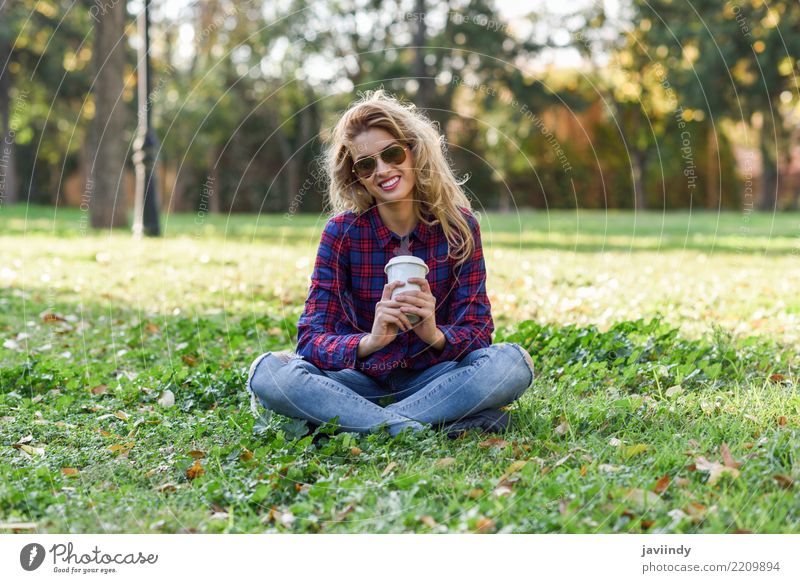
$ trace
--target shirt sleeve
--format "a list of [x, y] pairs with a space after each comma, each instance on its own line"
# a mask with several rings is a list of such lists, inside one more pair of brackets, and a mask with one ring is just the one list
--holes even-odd
[[491, 345], [492, 341], [491, 336], [494, 329], [490, 303], [486, 290], [486, 272], [479, 224], [471, 212], [467, 217], [473, 236], [475, 245], [473, 253], [460, 267], [454, 267], [456, 280], [447, 317], [443, 323], [437, 323], [437, 327], [442, 331], [445, 337], [445, 347], [440, 351], [431, 348], [423, 353], [433, 362], [452, 360], [459, 360], [472, 351]]
[[320, 369], [337, 370], [355, 367], [359, 340], [368, 333], [357, 333], [352, 296], [348, 286], [349, 276], [349, 252], [343, 222], [335, 217], [327, 222], [322, 234], [304, 310], [297, 323], [298, 337], [297, 353]]

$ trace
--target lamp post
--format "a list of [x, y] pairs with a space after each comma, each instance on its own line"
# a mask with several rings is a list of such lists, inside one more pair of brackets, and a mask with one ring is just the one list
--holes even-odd
[[158, 140], [151, 126], [150, 99], [151, 83], [151, 70], [149, 50], [149, 10], [150, 0], [143, 0], [144, 6], [137, 18], [137, 26], [139, 35], [138, 58], [138, 80], [137, 84], [138, 116], [137, 136], [134, 143], [135, 151], [132, 158], [135, 166], [135, 176], [136, 180], [133, 231], [134, 237], [149, 236], [160, 236], [158, 209], [158, 187], [155, 169], [157, 162]]

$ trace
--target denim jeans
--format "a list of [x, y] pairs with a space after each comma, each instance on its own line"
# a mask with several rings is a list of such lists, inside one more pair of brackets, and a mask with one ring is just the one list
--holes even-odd
[[[257, 400], [266, 408], [281, 414], [319, 424], [338, 416], [341, 430], [365, 433], [385, 426], [393, 436], [406, 428], [421, 430], [427, 426], [457, 420], [485, 409], [495, 409], [517, 400], [533, 382], [533, 365], [529, 355], [516, 343], [500, 343], [469, 352], [462, 360], [441, 362], [423, 370], [395, 369], [383, 383], [355, 369], [321, 370], [298, 355], [286, 352], [268, 352], [259, 356], [251, 365], [247, 381], [247, 388], [251, 395], [254, 414]], [[385, 397], [393, 397], [395, 402], [385, 407], [378, 404]]]

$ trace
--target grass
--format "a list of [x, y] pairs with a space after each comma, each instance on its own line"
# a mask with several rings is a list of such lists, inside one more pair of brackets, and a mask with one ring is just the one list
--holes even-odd
[[800, 270], [796, 269], [800, 216], [792, 215], [589, 212], [484, 214], [481, 223], [496, 330], [494, 342], [517, 341], [531, 352], [538, 371], [534, 385], [513, 408], [515, 428], [496, 439], [472, 434], [452, 442], [435, 433], [404, 436], [332, 434], [302, 437], [297, 424], [276, 415], [253, 418], [244, 386], [248, 365], [260, 352], [292, 347], [324, 218], [313, 216], [168, 217], [163, 239], [133, 242], [126, 233], [82, 233], [79, 210], [17, 207], [0, 209], [0, 473], [0, 529], [45, 532], [771, 532], [800, 532], [800, 399], [797, 388]]

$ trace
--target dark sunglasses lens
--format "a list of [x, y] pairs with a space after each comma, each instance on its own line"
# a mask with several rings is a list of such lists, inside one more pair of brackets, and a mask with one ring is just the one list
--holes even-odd
[[[405, 161], [406, 157], [405, 150], [402, 146], [396, 145], [383, 150], [380, 154], [383, 161], [387, 163], [397, 165]], [[367, 178], [372, 175], [376, 167], [376, 162], [374, 157], [368, 157], [358, 160], [353, 164], [353, 168], [356, 174], [363, 178]]]
[[403, 147], [399, 146], [393, 146], [388, 148], [382, 152], [381, 156], [384, 161], [388, 163], [394, 164], [398, 164], [402, 163], [405, 159], [405, 151]]
[[354, 163], [353, 167], [356, 174], [362, 177], [367, 177], [371, 175], [374, 171], [376, 164], [374, 158], [364, 158]]

